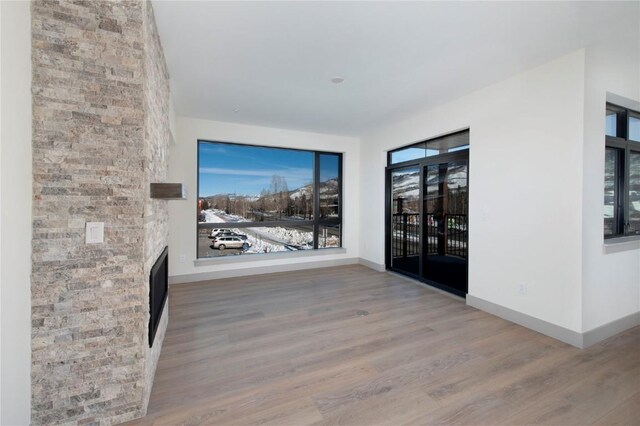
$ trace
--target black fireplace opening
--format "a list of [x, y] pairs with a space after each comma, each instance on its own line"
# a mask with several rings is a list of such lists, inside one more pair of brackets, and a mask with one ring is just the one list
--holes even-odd
[[149, 346], [152, 348], [158, 326], [160, 322], [163, 311], [168, 295], [168, 247], [167, 245], [151, 269], [150, 274], [150, 296], [149, 294], [150, 308], [149, 335]]

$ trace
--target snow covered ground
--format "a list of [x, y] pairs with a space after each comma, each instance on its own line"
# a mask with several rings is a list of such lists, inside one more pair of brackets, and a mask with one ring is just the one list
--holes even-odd
[[[224, 227], [234, 232], [247, 235], [247, 241], [251, 245], [246, 252], [251, 253], [288, 251], [303, 249], [313, 249], [313, 233], [294, 229], [289, 229], [282, 227], [272, 227], [228, 228]], [[236, 222], [246, 222], [247, 220], [239, 216], [226, 214], [222, 211], [218, 210], [203, 210], [206, 223], [223, 223], [228, 224]]]
[[203, 210], [202, 212], [204, 213], [205, 217], [205, 223], [224, 223], [225, 221], [215, 214], [213, 210]]

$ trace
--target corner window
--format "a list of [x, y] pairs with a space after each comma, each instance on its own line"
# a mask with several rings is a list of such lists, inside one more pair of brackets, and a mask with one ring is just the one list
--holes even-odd
[[606, 122], [605, 174], [604, 191], [604, 238], [610, 238], [633, 235], [640, 235], [640, 113], [607, 103]]
[[320, 249], [341, 247], [342, 221], [342, 154], [334, 153], [206, 141], [200, 140], [198, 144], [198, 162], [197, 253], [200, 258]]

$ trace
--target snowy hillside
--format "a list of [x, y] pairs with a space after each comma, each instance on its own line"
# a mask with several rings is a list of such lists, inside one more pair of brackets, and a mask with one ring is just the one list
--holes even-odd
[[419, 196], [419, 171], [413, 171], [402, 174], [398, 174], [394, 173], [392, 176], [392, 185], [394, 197], [402, 197], [406, 198]]
[[[320, 182], [319, 186], [320, 194], [325, 195], [337, 195], [339, 191], [338, 190], [338, 179], [331, 179], [324, 182]], [[289, 193], [289, 197], [294, 200], [297, 198], [301, 198], [304, 194], [309, 200], [313, 193], [313, 185], [310, 184], [299, 188]]]

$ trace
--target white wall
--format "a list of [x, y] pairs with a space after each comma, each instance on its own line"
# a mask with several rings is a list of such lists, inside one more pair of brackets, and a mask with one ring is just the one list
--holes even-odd
[[637, 20], [640, 15], [640, 3], [636, 3], [637, 13], [629, 15], [629, 22], [621, 22], [618, 28], [610, 34], [611, 38], [586, 49], [584, 146], [583, 259], [583, 329], [587, 331], [640, 311], [640, 249], [607, 254], [603, 254], [603, 226], [602, 209], [604, 189], [605, 126], [605, 106], [608, 92], [636, 101], [635, 109], [640, 105], [640, 25]]
[[[582, 152], [584, 76], [584, 50], [580, 50], [434, 109], [420, 111], [394, 125], [377, 130], [362, 138], [361, 200], [362, 206], [372, 206], [362, 218], [360, 233], [368, 238], [361, 240], [360, 257], [375, 263], [384, 263], [384, 181], [385, 151], [468, 127], [470, 131], [469, 270], [469, 293], [474, 296], [575, 331], [581, 331]], [[527, 294], [518, 294], [517, 283], [526, 283]]]
[[[169, 181], [185, 183], [188, 193], [187, 201], [170, 201], [170, 276], [174, 277], [187, 274], [207, 274], [223, 271], [240, 270], [247, 274], [257, 272], [261, 268], [278, 265], [298, 265], [303, 262], [346, 259], [357, 259], [359, 255], [359, 220], [360, 216], [359, 193], [359, 182], [360, 156], [358, 139], [346, 137], [230, 123], [178, 117], [177, 122], [177, 136], [176, 145], [171, 148]], [[346, 253], [314, 256], [310, 258], [285, 259], [268, 255], [246, 255], [246, 262], [226, 264], [195, 266], [193, 262], [196, 258], [197, 168], [197, 139], [242, 143], [279, 147], [343, 152], [343, 243]], [[180, 255], [186, 256], [186, 262], [180, 262]]]
[[1, 99], [0, 192], [1, 217], [0, 226], [1, 254], [0, 258], [1, 340], [1, 382], [0, 423], [4, 425], [29, 424], [31, 389], [30, 371], [31, 359], [31, 299], [30, 295], [31, 245], [31, 198], [32, 194], [31, 155], [31, 69], [30, 2], [0, 2], [1, 73], [0, 95]]

